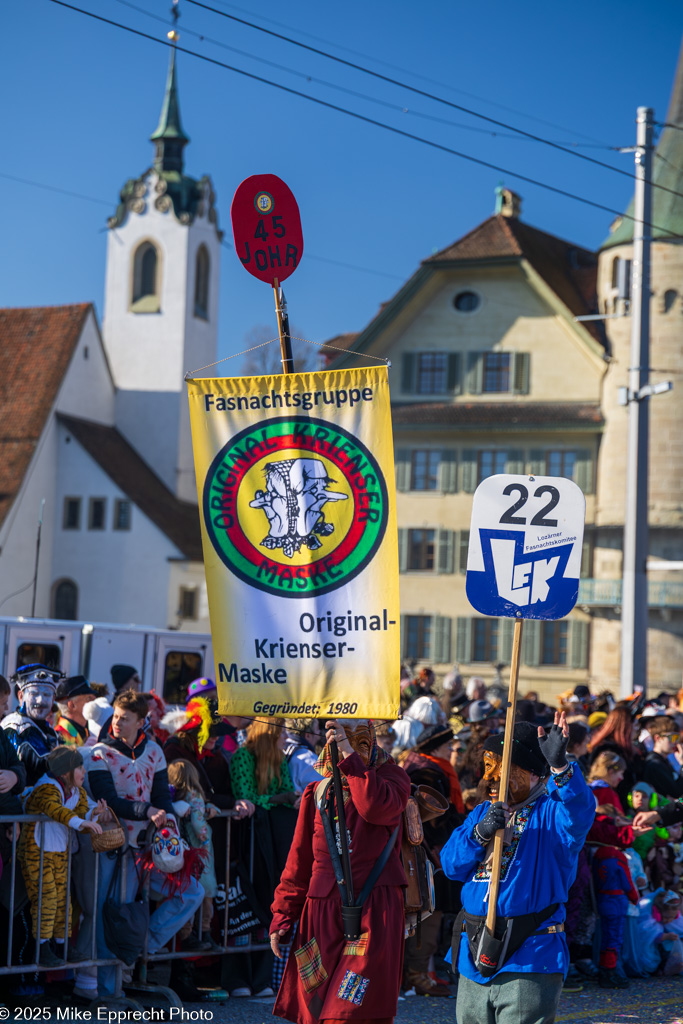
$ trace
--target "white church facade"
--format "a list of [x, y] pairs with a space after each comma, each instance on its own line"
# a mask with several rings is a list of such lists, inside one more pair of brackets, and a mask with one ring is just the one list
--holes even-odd
[[104, 316], [101, 333], [92, 305], [0, 310], [0, 377], [6, 384], [0, 407], [6, 428], [0, 441], [0, 614], [86, 619], [208, 631], [208, 615], [184, 374], [216, 360], [220, 241], [211, 179], [185, 175], [183, 153], [188, 140], [181, 126], [174, 54], [173, 50], [159, 125], [152, 136], [156, 151], [153, 167], [124, 186], [116, 213], [109, 219]]

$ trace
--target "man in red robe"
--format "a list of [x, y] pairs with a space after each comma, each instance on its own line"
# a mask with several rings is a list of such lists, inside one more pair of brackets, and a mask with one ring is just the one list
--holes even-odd
[[[341, 898], [320, 812], [329, 814], [334, 795], [332, 784], [311, 783], [303, 793], [294, 840], [272, 906], [271, 943], [275, 956], [281, 956], [280, 944], [289, 941], [294, 925], [298, 923], [297, 935], [287, 963], [273, 1013], [298, 1024], [347, 1022], [389, 1024], [395, 1016], [401, 979], [404, 939], [404, 895], [405, 877], [399, 854], [402, 817], [411, 791], [407, 774], [377, 745], [372, 724], [365, 721], [327, 722], [326, 745], [316, 768], [326, 780], [333, 774], [328, 744], [335, 739], [338, 744], [354, 893], [359, 894], [397, 825], [398, 835], [385, 865], [364, 904], [361, 917], [360, 938], [346, 942], [342, 925]], [[331, 818], [339, 824], [333, 805]]]

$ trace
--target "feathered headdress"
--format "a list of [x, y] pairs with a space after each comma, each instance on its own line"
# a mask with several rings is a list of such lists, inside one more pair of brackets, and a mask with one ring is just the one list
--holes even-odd
[[162, 727], [171, 733], [176, 733], [188, 732], [198, 728], [197, 739], [197, 745], [200, 752], [201, 752], [210, 736], [210, 728], [215, 721], [208, 700], [202, 697], [191, 698], [186, 707], [175, 707], [164, 716], [161, 722]]

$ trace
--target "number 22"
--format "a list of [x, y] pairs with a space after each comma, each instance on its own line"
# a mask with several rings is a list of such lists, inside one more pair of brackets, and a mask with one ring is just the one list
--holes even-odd
[[[556, 487], [545, 484], [535, 490], [534, 497], [540, 497], [546, 494], [550, 495], [550, 499], [546, 505], [536, 513], [530, 521], [530, 525], [542, 527], [557, 527], [558, 519], [545, 519], [545, 515], [556, 507], [560, 499], [560, 494]], [[526, 518], [522, 516], [515, 516], [514, 513], [520, 510], [528, 500], [529, 494], [528, 489], [522, 484], [513, 483], [506, 486], [502, 493], [509, 496], [514, 492], [519, 494], [519, 499], [501, 515], [499, 522], [507, 524], [520, 525], [526, 525]]]

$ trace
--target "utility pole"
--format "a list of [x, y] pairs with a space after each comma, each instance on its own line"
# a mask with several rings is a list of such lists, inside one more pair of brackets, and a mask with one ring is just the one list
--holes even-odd
[[621, 636], [621, 698], [629, 696], [637, 688], [647, 692], [647, 639], [648, 599], [646, 566], [648, 553], [648, 479], [649, 401], [652, 390], [649, 385], [650, 257], [653, 110], [648, 107], [639, 107], [637, 113], [637, 143], [635, 153], [635, 179], [631, 312], [631, 350], [627, 392], [628, 414], [626, 496], [624, 530]]

